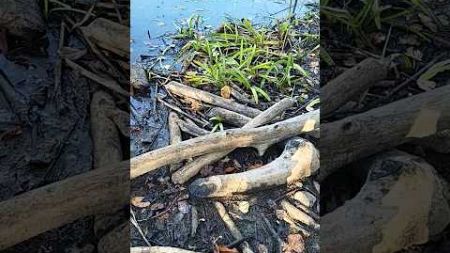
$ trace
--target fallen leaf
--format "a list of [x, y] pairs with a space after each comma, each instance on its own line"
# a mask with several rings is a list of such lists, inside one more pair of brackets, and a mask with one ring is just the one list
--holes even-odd
[[284, 252], [289, 253], [301, 253], [305, 251], [305, 247], [303, 237], [299, 234], [290, 234], [287, 239], [287, 243], [284, 247]]
[[197, 112], [201, 110], [202, 108], [202, 103], [197, 100], [190, 98], [185, 98], [185, 102], [189, 104], [190, 105], [190, 109], [195, 112]]
[[221, 96], [224, 98], [229, 99], [231, 96], [231, 90], [230, 86], [226, 85], [222, 87], [221, 90]]
[[229, 248], [225, 246], [221, 245], [217, 245], [217, 243], [214, 247], [214, 253], [239, 253], [239, 251], [235, 248]]
[[263, 162], [261, 161], [255, 161], [254, 163], [249, 166], [248, 167], [249, 170], [256, 169], [262, 166], [263, 166]]
[[224, 170], [225, 173], [231, 173], [237, 170], [236, 169], [236, 168], [232, 166], [228, 166], [230, 167], [226, 167]]
[[149, 207], [151, 203], [147, 201], [144, 201], [144, 197], [140, 196], [136, 196], [131, 199], [131, 204], [136, 207], [140, 208], [144, 208]]
[[434, 89], [436, 86], [436, 82], [428, 80], [423, 80], [419, 79], [418, 81], [417, 79], [417, 83], [418, 87], [422, 89], [423, 90], [428, 91]]

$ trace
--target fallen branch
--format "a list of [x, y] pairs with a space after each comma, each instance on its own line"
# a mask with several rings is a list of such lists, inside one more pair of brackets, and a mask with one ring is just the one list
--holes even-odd
[[321, 124], [321, 161], [320, 180], [322, 180], [339, 168], [352, 162], [410, 141], [436, 134], [436, 133], [447, 129], [450, 124], [450, 104], [448, 99], [450, 96], [450, 86], [448, 85], [437, 89], [394, 102], [390, 104], [370, 110], [366, 112], [345, 118], [334, 122]]
[[223, 98], [205, 91], [188, 86], [172, 81], [165, 85], [166, 89], [171, 93], [183, 97], [187, 97], [209, 104], [221, 107], [226, 109], [231, 110], [252, 118], [257, 116], [261, 111], [257, 109], [249, 107], [239, 103], [232, 101], [233, 100]]
[[300, 223], [305, 225], [310, 229], [314, 229], [312, 230], [318, 231], [320, 228], [319, 224], [309, 215], [305, 212], [297, 208], [286, 200], [282, 200], [284, 201], [281, 201], [281, 205], [286, 212], [291, 218]]
[[[175, 112], [170, 112], [169, 115], [168, 121], [169, 131], [170, 145], [174, 145], [180, 143], [182, 140], [181, 131], [179, 126], [178, 125], [179, 118]], [[170, 172], [173, 172], [180, 168], [183, 165], [180, 163], [175, 163], [170, 165]]]
[[378, 60], [371, 58], [367, 58], [361, 62], [329, 82], [321, 89], [321, 117], [327, 116], [346, 103], [352, 98], [366, 90], [380, 81], [386, 78], [387, 74], [387, 64]]
[[[214, 162], [224, 157], [233, 150], [232, 149], [221, 152], [208, 154], [208, 155], [200, 157], [193, 161], [187, 164], [178, 171], [172, 175], [172, 181], [178, 184], [182, 184], [186, 182], [193, 177], [198, 174], [201, 169], [205, 166]], [[277, 103], [247, 123], [242, 129], [248, 129], [260, 126], [265, 124], [269, 122], [294, 104], [295, 100], [291, 98], [286, 98]], [[303, 123], [299, 123], [299, 127], [310, 119], [318, 120], [319, 114], [317, 110], [316, 112], [307, 114], [300, 116], [304, 118]], [[259, 153], [263, 152], [274, 142], [269, 142], [265, 145], [259, 147]]]
[[31, 238], [39, 234], [72, 222], [82, 217], [93, 215], [108, 213], [129, 204], [129, 193], [125, 190], [129, 188], [129, 161], [124, 161], [117, 165], [107, 168], [94, 170], [33, 190], [27, 192], [0, 203], [0, 249], [4, 249]]
[[450, 210], [447, 197], [447, 184], [438, 175], [434, 168], [422, 159], [402, 152], [395, 151], [379, 155], [372, 159], [364, 161], [361, 165], [368, 169], [368, 175], [366, 181], [361, 190], [353, 199], [346, 201], [344, 205], [323, 216], [321, 220], [321, 252], [363, 253], [368, 252], [396, 252], [414, 245], [426, 243], [429, 239], [443, 231], [450, 222]]
[[209, 118], [216, 117], [220, 117], [220, 119], [224, 122], [234, 126], [241, 127], [248, 123], [248, 122], [252, 119], [248, 117], [232, 111], [218, 107], [214, 107], [209, 110], [207, 114]]
[[178, 125], [182, 131], [196, 137], [206, 135], [210, 133], [210, 132], [198, 126], [192, 121], [191, 120], [186, 118], [187, 119], [182, 120], [181, 118], [178, 122], [177, 121]]
[[[240, 240], [243, 239], [243, 236], [239, 230], [236, 225], [227, 212], [225, 208], [222, 203], [218, 202], [214, 202], [214, 205], [220, 217], [232, 235], [236, 240]], [[253, 253], [248, 242], [244, 241], [241, 244], [242, 252], [245, 253]]]
[[272, 162], [259, 168], [240, 173], [213, 176], [206, 178], [201, 178], [196, 180], [189, 186], [189, 190], [192, 196], [204, 198], [209, 197], [226, 197], [238, 193], [243, 193], [287, 184], [291, 184], [314, 174], [319, 168], [319, 153], [311, 143], [300, 138], [296, 138], [287, 142], [284, 152], [280, 156]]
[[179, 162], [189, 158], [202, 155], [207, 153], [216, 152], [233, 149], [241, 147], [255, 147], [276, 141], [281, 141], [303, 133], [312, 131], [319, 126], [319, 110], [270, 125], [252, 129], [233, 129], [187, 140], [175, 145], [172, 145], [140, 155], [131, 159], [130, 178], [133, 179], [144, 174], [155, 170], [163, 166], [173, 163]]

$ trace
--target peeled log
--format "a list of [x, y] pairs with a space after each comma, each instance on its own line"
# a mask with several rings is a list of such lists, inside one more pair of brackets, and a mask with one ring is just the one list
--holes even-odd
[[229, 174], [197, 179], [189, 186], [189, 191], [193, 196], [202, 198], [211, 197], [226, 197], [238, 193], [243, 193], [282, 185], [291, 184], [314, 174], [319, 168], [319, 153], [315, 148], [313, 144], [301, 138], [295, 138], [287, 143], [284, 151], [281, 156], [270, 163], [259, 168], [240, 173]]
[[382, 61], [371, 58], [367, 58], [353, 67], [329, 82], [321, 89], [321, 108], [321, 112], [322, 116], [327, 116], [346, 103], [352, 98], [362, 93], [369, 88], [387, 77], [388, 65]]
[[436, 133], [450, 128], [450, 105], [449, 101], [450, 93], [450, 84], [440, 88], [394, 102], [390, 104], [373, 109], [363, 113], [351, 116], [334, 122], [321, 124], [321, 135], [320, 139], [321, 161], [320, 180], [322, 180], [339, 168], [345, 165], [387, 149], [395, 147], [401, 144], [436, 134]]
[[380, 155], [365, 163], [364, 166], [369, 168], [368, 177], [360, 192], [352, 199], [348, 201], [342, 206], [322, 217], [320, 233], [321, 243], [321, 252], [352, 253], [388, 253], [395, 252], [413, 245], [426, 243], [431, 237], [443, 231], [450, 222], [450, 210], [446, 195], [448, 190], [445, 182], [441, 180], [432, 166], [427, 163], [421, 158], [397, 151]]
[[257, 109], [235, 102], [235, 101], [218, 96], [205, 91], [188, 86], [182, 84], [174, 81], [172, 81], [165, 85], [166, 89], [171, 93], [183, 97], [187, 97], [209, 104], [221, 107], [244, 115], [252, 118], [258, 115], [261, 111]]
[[69, 223], [86, 216], [109, 213], [112, 211], [117, 210], [129, 204], [129, 165], [129, 161], [125, 161], [112, 167], [98, 169], [65, 179], [34, 190], [29, 191], [5, 201], [0, 202], [0, 250], [4, 249], [31, 238], [39, 234]]
[[131, 159], [130, 178], [133, 179], [144, 174], [155, 170], [163, 166], [208, 153], [215, 152], [243, 147], [248, 147], [264, 145], [276, 141], [281, 141], [303, 133], [312, 131], [319, 127], [318, 110], [315, 114], [311, 114], [312, 117], [306, 119], [303, 115], [298, 116], [284, 121], [262, 127], [249, 129], [233, 129], [220, 132], [187, 140], [175, 145], [172, 145], [143, 154], [135, 157]]
[[[186, 164], [186, 165], [172, 175], [172, 180], [174, 183], [181, 184], [185, 183], [197, 174], [198, 174], [203, 167], [216, 161], [224, 157], [233, 150], [229, 149], [222, 152], [213, 153], [203, 156], [199, 157], [195, 160]], [[295, 103], [295, 99], [291, 98], [285, 98], [272, 106], [251, 120], [241, 128], [244, 129], [254, 128], [268, 123], [283, 112], [289, 108]], [[298, 126], [301, 129], [306, 123], [312, 119], [319, 121], [319, 110], [301, 115], [300, 117], [304, 119], [299, 121]], [[260, 154], [264, 152], [273, 142], [268, 142], [258, 148]]]
[[207, 115], [211, 118], [214, 117], [219, 117], [224, 121], [222, 122], [227, 123], [234, 126], [241, 127], [248, 123], [251, 119], [251, 118], [245, 116], [235, 112], [218, 107], [214, 107], [209, 110]]

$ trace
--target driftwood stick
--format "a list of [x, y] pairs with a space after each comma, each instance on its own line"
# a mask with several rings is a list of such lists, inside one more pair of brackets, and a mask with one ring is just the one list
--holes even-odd
[[252, 118], [257, 116], [261, 112], [260, 110], [243, 105], [228, 99], [223, 98], [205, 91], [188, 86], [182, 84], [177, 82], [172, 81], [165, 85], [166, 89], [171, 93], [179, 96], [192, 98], [205, 103], [217, 106], [230, 110], [234, 111]]
[[232, 111], [218, 107], [214, 107], [209, 110], [207, 115], [211, 118], [212, 117], [220, 117], [223, 121], [224, 122], [234, 126], [241, 127], [248, 123], [248, 122], [252, 119], [248, 117]]
[[289, 141], [288, 142], [284, 151], [281, 156], [270, 163], [257, 169], [239, 173], [213, 176], [206, 178], [200, 178], [196, 180], [189, 186], [189, 190], [192, 196], [204, 198], [207, 197], [226, 197], [238, 193], [243, 193], [287, 184], [291, 184], [314, 174], [319, 168], [319, 153], [311, 143], [300, 138], [296, 138]]
[[197, 156], [212, 152], [216, 152], [233, 149], [241, 147], [258, 146], [267, 144], [277, 140], [281, 141], [303, 133], [312, 131], [319, 126], [319, 112], [315, 111], [280, 122], [262, 127], [249, 129], [233, 129], [220, 132], [187, 140], [175, 145], [172, 145], [140, 155], [131, 159], [130, 177], [133, 179], [144, 174], [155, 170], [165, 165], [182, 161], [188, 158]]
[[[233, 150], [232, 149], [221, 152], [208, 154], [208, 155], [200, 157], [192, 162], [188, 163], [183, 167], [172, 175], [172, 181], [178, 184], [182, 184], [186, 182], [193, 177], [198, 174], [201, 169], [205, 166], [214, 162], [224, 157]], [[271, 121], [272, 120], [295, 103], [295, 100], [291, 98], [286, 98], [277, 103], [247, 123], [242, 129], [249, 129], [263, 125]], [[311, 119], [315, 120], [319, 120], [319, 113], [320, 112], [316, 111], [311, 113], [300, 116], [304, 118], [300, 124], [304, 124], [304, 123]], [[267, 148], [269, 144], [274, 144], [272, 143], [266, 143], [265, 147], [259, 147], [263, 149]]]
[[344, 205], [323, 216], [321, 220], [321, 252], [363, 253], [368, 252], [396, 252], [414, 245], [423, 244], [444, 230], [450, 222], [450, 208], [448, 204], [448, 187], [445, 181], [441, 179], [433, 167], [421, 158], [397, 151], [391, 151], [360, 162], [362, 167], [367, 169], [366, 180], [361, 190], [353, 199], [346, 201]]
[[172, 247], [152, 246], [150, 247], [134, 247], [130, 248], [130, 253], [200, 253], [188, 250]]
[[321, 149], [321, 161], [320, 180], [322, 180], [339, 168], [352, 162], [379, 152], [416, 139], [434, 135], [438, 132], [448, 129], [450, 125], [450, 104], [448, 99], [450, 96], [450, 86], [448, 85], [427, 92], [397, 101], [387, 105], [370, 110], [366, 112], [345, 118], [334, 122], [322, 124], [321, 129], [321, 137], [320, 141]]
[[305, 212], [297, 208], [289, 202], [285, 200], [281, 200], [281, 205], [286, 212], [291, 218], [305, 225], [309, 228], [318, 231], [320, 227], [318, 223], [310, 216]]
[[386, 78], [388, 68], [387, 64], [378, 60], [371, 58], [367, 58], [352, 68], [346, 71], [345, 72], [329, 82], [321, 89], [321, 101], [324, 101], [321, 105], [321, 116], [327, 116], [334, 111], [349, 101], [350, 99], [363, 92], [380, 81]]
[[178, 122], [179, 128], [184, 132], [196, 137], [206, 135], [210, 133], [210, 132], [198, 126], [191, 120], [187, 118], [183, 119], [180, 119]]
[[[174, 145], [180, 143], [182, 140], [181, 131], [179, 125], [178, 127], [178, 123], [180, 120], [176, 113], [174, 112], [170, 112], [169, 115], [168, 121], [169, 131], [170, 145]], [[170, 165], [170, 172], [174, 172], [175, 171], [183, 165], [180, 163], [175, 163]]]
[[33, 190], [27, 192], [0, 203], [0, 249], [4, 249], [31, 238], [39, 234], [76, 220], [82, 217], [99, 214], [109, 213], [114, 210], [117, 210], [129, 204], [129, 193], [125, 190], [129, 188], [129, 161], [124, 161], [117, 165], [104, 169], [103, 168], [94, 170]]
[[[222, 203], [218, 202], [214, 202], [214, 205], [220, 217], [232, 235], [236, 240], [240, 240], [243, 239], [243, 236], [234, 222], [227, 212], [225, 208]], [[245, 253], [253, 253], [248, 242], [244, 241], [241, 244], [242, 252]]]

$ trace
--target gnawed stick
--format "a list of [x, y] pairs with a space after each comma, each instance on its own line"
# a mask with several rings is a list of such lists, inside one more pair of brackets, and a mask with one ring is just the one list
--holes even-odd
[[363, 113], [351, 116], [334, 122], [321, 124], [321, 135], [320, 139], [321, 161], [320, 180], [322, 180], [339, 168], [345, 165], [387, 149], [395, 147], [401, 144], [436, 134], [441, 131], [448, 129], [450, 125], [450, 104], [448, 99], [450, 96], [450, 84], [442, 87], [397, 101], [368, 111]]
[[207, 114], [209, 118], [216, 117], [220, 117], [222, 120], [224, 122], [234, 126], [241, 127], [248, 123], [248, 122], [252, 119], [248, 117], [232, 111], [218, 107], [214, 107], [209, 110]]
[[130, 248], [130, 253], [200, 253], [188, 250], [172, 247], [154, 246], [150, 246], [152, 247], [134, 247]]
[[321, 89], [321, 113], [322, 117], [328, 115], [349, 101], [350, 99], [363, 92], [380, 81], [386, 78], [387, 75], [388, 65], [382, 61], [371, 58], [367, 58], [353, 67], [329, 82]]
[[[173, 145], [180, 143], [182, 140], [181, 131], [179, 126], [178, 123], [180, 119], [179, 118], [175, 112], [171, 112], [170, 111], [168, 120], [169, 132], [170, 144]], [[170, 165], [170, 172], [173, 172], [180, 168], [182, 164], [180, 163], [175, 163]]]
[[206, 92], [202, 90], [187, 86], [177, 82], [172, 81], [165, 85], [166, 89], [171, 93], [179, 96], [192, 98], [205, 103], [221, 107], [226, 109], [231, 110], [250, 117], [255, 117], [261, 112], [260, 110], [243, 105], [228, 99], [223, 98], [219, 96]]
[[300, 138], [296, 138], [291, 140], [287, 143], [284, 151], [281, 156], [270, 163], [256, 169], [240, 173], [213, 176], [206, 178], [201, 178], [196, 180], [189, 186], [189, 190], [192, 196], [204, 198], [209, 197], [226, 197], [238, 193], [243, 193], [271, 187], [294, 183], [315, 173], [319, 168], [319, 154], [312, 143]]
[[129, 195], [127, 189], [129, 189], [129, 161], [124, 161], [117, 165], [107, 168], [103, 168], [94, 170], [33, 190], [27, 192], [0, 203], [0, 250], [7, 248], [42, 233], [86, 216], [107, 213], [122, 208], [129, 203]]
[[[236, 225], [227, 212], [225, 208], [222, 203], [218, 202], [214, 202], [214, 205], [220, 217], [232, 235], [236, 240], [240, 240], [244, 237], [243, 236], [239, 230]], [[242, 252], [245, 253], [253, 253], [248, 242], [244, 241], [241, 244]]]
[[423, 244], [443, 231], [450, 222], [450, 208], [448, 204], [448, 187], [446, 182], [441, 179], [433, 167], [421, 158], [397, 151], [390, 151], [363, 161], [358, 162], [361, 167], [366, 168], [368, 172], [365, 176], [366, 180], [360, 191], [353, 199], [346, 201], [344, 205], [325, 215], [321, 219], [321, 252], [332, 253], [336, 252], [343, 253], [394, 252], [419, 244]]
[[131, 159], [130, 177], [132, 179], [144, 174], [155, 170], [165, 165], [182, 161], [188, 158], [202, 155], [207, 153], [216, 152], [233, 149], [241, 147], [256, 147], [277, 141], [281, 141], [303, 133], [312, 131], [318, 127], [319, 123], [319, 110], [302, 115], [297, 116], [287, 120], [263, 127], [248, 129], [232, 129], [216, 133], [187, 140], [175, 145], [172, 145], [140, 155]]
[[210, 132], [198, 126], [191, 120], [187, 118], [183, 119], [181, 119], [178, 121], [178, 125], [182, 131], [196, 137], [206, 135], [210, 133]]
[[312, 229], [318, 231], [320, 227], [318, 223], [310, 216], [305, 212], [297, 208], [289, 202], [285, 200], [281, 200], [281, 205], [288, 215], [293, 219], [305, 225], [310, 229]]
[[[208, 154], [208, 155], [200, 157], [193, 161], [187, 164], [179, 170], [172, 175], [172, 181], [178, 184], [182, 184], [186, 182], [193, 177], [198, 174], [201, 168], [222, 158], [232, 151], [231, 149], [221, 152]], [[253, 119], [246, 124], [242, 129], [248, 129], [260, 126], [269, 122], [272, 120], [295, 103], [295, 100], [291, 98], [287, 98], [282, 100], [263, 112]], [[310, 119], [319, 120], [319, 113], [320, 112], [316, 111], [311, 113], [300, 116], [298, 117], [304, 117], [303, 123]], [[266, 143], [266, 145], [260, 147], [260, 153], [270, 146], [268, 145], [274, 143]], [[299, 122], [299, 127], [304, 124]]]
[[[113, 97], [109, 94], [101, 90], [99, 90], [93, 94], [90, 107], [91, 129], [91, 135], [93, 142], [93, 147], [94, 169], [104, 169], [110, 166], [118, 163], [123, 160], [122, 146], [120, 140], [119, 132], [113, 120], [109, 118], [107, 111], [117, 110]], [[94, 232], [97, 236], [101, 235], [109, 228], [113, 225], [115, 219], [110, 219], [117, 215], [112, 213], [105, 215], [99, 215], [95, 216], [94, 225]]]

